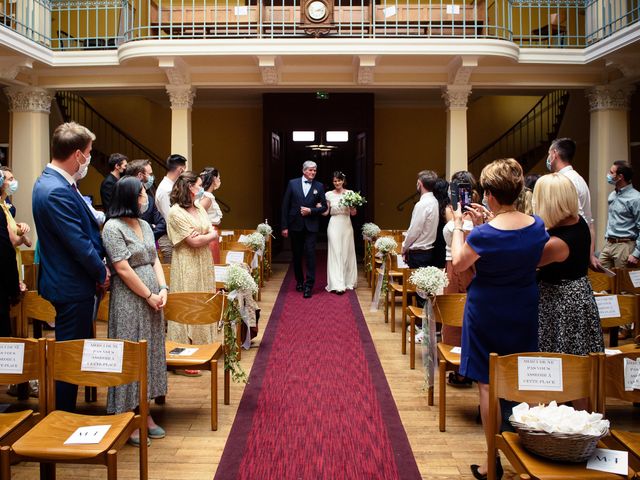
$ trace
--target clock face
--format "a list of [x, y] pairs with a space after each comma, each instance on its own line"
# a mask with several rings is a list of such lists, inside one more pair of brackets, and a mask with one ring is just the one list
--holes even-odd
[[328, 11], [327, 7], [325, 3], [319, 0], [314, 0], [307, 5], [307, 12], [310, 19], [316, 21], [320, 21], [324, 19], [327, 15]]

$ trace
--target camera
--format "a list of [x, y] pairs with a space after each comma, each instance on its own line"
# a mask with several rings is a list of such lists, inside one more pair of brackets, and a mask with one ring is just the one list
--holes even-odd
[[455, 183], [455, 182], [451, 184], [451, 201], [453, 209], [456, 210], [460, 202], [461, 210], [464, 211], [466, 207], [471, 205], [472, 199], [472, 186], [468, 183]]

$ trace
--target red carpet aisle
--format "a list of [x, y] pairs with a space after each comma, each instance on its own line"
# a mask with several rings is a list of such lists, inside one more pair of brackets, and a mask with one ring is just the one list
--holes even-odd
[[353, 291], [340, 297], [322, 290], [326, 282], [325, 267], [320, 261], [314, 294], [311, 299], [303, 299], [302, 294], [295, 291], [292, 270], [288, 272], [277, 299], [215, 477], [216, 480], [246, 479], [257, 480], [311, 480], [420, 479], [420, 474], [356, 297]]

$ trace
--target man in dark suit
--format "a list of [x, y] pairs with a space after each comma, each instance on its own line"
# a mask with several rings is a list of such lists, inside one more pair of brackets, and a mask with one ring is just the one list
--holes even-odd
[[[319, 217], [327, 208], [324, 189], [322, 184], [314, 179], [316, 175], [317, 167], [316, 163], [312, 161], [307, 161], [302, 165], [303, 176], [289, 181], [282, 204], [282, 234], [284, 238], [291, 237], [294, 270], [296, 281], [296, 291], [303, 291], [304, 298], [311, 298], [315, 279], [315, 255], [316, 239], [319, 228]], [[306, 261], [306, 280], [303, 273], [302, 262], [303, 255]]]
[[[40, 295], [52, 303], [56, 311], [56, 340], [92, 338], [94, 311], [97, 306], [97, 294], [107, 289], [109, 284], [109, 273], [103, 261], [104, 254], [98, 222], [77, 190], [76, 182], [85, 176], [91, 159], [90, 153], [95, 135], [84, 126], [72, 122], [59, 125], [53, 133], [51, 148], [52, 159], [35, 183], [32, 195], [33, 215], [39, 239], [40, 262], [38, 288]], [[56, 409], [75, 411], [77, 387], [63, 382], [56, 382]]]
[[111, 202], [111, 199], [116, 182], [123, 176], [127, 167], [128, 157], [120, 153], [114, 153], [109, 156], [108, 163], [110, 170], [110, 172], [101, 183], [100, 192], [102, 207], [105, 212], [107, 211]]

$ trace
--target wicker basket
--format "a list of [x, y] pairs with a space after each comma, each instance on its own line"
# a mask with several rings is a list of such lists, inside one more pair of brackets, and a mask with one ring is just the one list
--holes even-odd
[[557, 461], [578, 463], [586, 461], [591, 457], [597, 445], [598, 440], [608, 434], [607, 428], [599, 435], [568, 434], [555, 432], [549, 433], [539, 430], [535, 430], [522, 423], [511, 421], [511, 423], [518, 433], [521, 442], [524, 448], [533, 453], [546, 458]]

